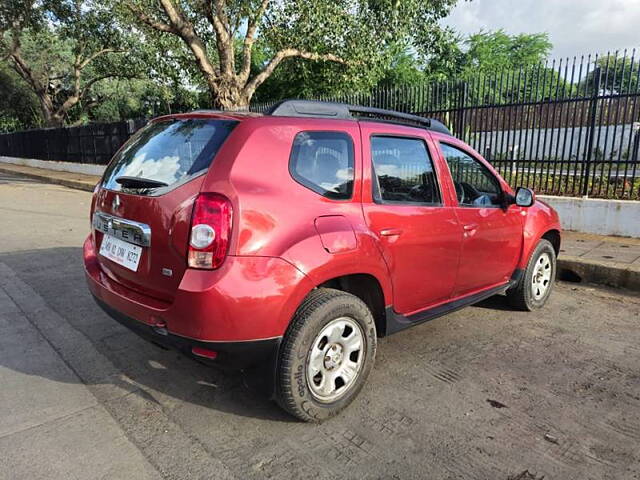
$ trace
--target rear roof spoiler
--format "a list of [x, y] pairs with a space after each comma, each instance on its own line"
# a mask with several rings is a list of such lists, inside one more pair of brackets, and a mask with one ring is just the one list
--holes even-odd
[[452, 135], [449, 129], [443, 124], [437, 120], [391, 110], [342, 103], [307, 100], [282, 100], [265, 112], [266, 115], [275, 116], [347, 119], [371, 120], [406, 125], [423, 128], [448, 135]]

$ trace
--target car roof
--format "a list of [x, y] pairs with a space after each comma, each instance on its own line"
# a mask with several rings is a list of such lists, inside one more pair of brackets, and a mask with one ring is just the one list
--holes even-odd
[[251, 118], [270, 118], [277, 117], [334, 120], [372, 121], [425, 129], [448, 136], [453, 136], [446, 126], [437, 120], [401, 112], [357, 105], [351, 105], [342, 103], [305, 100], [285, 100], [277, 103], [264, 113], [244, 111], [199, 110], [186, 113], [167, 115], [151, 120], [154, 122], [168, 119], [193, 118], [215, 118], [241, 121]]

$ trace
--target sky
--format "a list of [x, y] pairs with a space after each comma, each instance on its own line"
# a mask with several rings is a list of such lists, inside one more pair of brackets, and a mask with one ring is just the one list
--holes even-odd
[[547, 32], [554, 46], [551, 57], [555, 59], [577, 55], [628, 49], [640, 47], [640, 0], [475, 0], [469, 1], [459, 0], [458, 4], [443, 23], [452, 27], [461, 34], [477, 33], [480, 29], [489, 30], [503, 29], [510, 34]]

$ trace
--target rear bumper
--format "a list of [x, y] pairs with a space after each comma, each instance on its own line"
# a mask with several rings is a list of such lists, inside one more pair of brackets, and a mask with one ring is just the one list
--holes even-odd
[[[280, 343], [281, 337], [269, 339], [240, 342], [203, 342], [171, 334], [167, 330], [142, 323], [127, 316], [111, 307], [94, 296], [95, 301], [104, 311], [121, 324], [131, 330], [142, 338], [166, 348], [176, 350], [195, 358], [204, 363], [231, 369], [242, 369], [260, 366], [267, 367], [267, 371], [271, 370], [275, 364]], [[203, 356], [192, 353], [195, 346], [216, 352], [215, 360]]]
[[244, 367], [261, 364], [278, 346], [298, 306], [313, 286], [310, 280], [296, 268], [283, 259], [268, 257], [228, 257], [220, 269], [211, 271], [187, 269], [171, 302], [164, 302], [125, 287], [107, 275], [100, 266], [91, 235], [85, 241], [83, 250], [85, 274], [89, 289], [100, 306], [114, 318], [148, 339], [166, 346], [189, 352], [196, 345], [219, 353], [213, 363]]

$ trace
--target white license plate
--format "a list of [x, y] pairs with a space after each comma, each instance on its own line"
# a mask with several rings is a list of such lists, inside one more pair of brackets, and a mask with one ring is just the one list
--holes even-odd
[[137, 271], [138, 266], [142, 252], [142, 247], [128, 243], [112, 236], [107, 234], [104, 234], [99, 254], [133, 271]]

